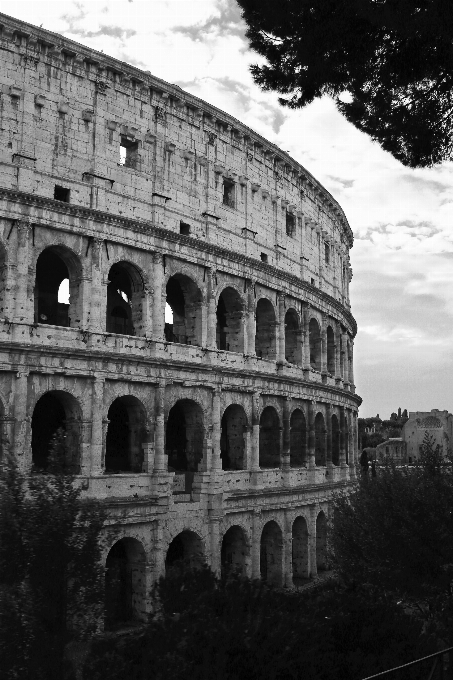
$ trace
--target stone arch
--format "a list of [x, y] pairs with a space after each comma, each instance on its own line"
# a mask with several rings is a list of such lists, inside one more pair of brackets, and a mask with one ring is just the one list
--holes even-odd
[[7, 411], [5, 407], [5, 402], [4, 398], [0, 394], [0, 465], [2, 461], [5, 453], [9, 451], [12, 441], [10, 429], [8, 426], [8, 422], [13, 423], [14, 421], [7, 418]]
[[165, 323], [165, 337], [168, 342], [173, 342], [192, 345], [201, 346], [202, 342], [202, 302], [203, 298], [202, 293], [196, 282], [187, 275], [180, 273], [176, 273], [169, 277], [166, 286], [166, 302], [171, 311], [172, 321]]
[[324, 512], [320, 511], [316, 519], [316, 560], [317, 572], [328, 569], [327, 554], [327, 519]]
[[82, 415], [82, 411], [79, 403], [73, 395], [61, 390], [51, 390], [44, 393], [35, 403], [31, 422], [32, 438], [32, 464], [37, 469], [44, 470], [48, 467], [50, 450], [55, 446], [55, 451], [64, 468], [70, 472], [77, 474], [80, 470], [81, 436], [80, 428]]
[[283, 557], [283, 535], [280, 527], [274, 519], [265, 524], [262, 531], [260, 545], [260, 572], [262, 580], [271, 585], [282, 586], [282, 581], [283, 567], [282, 563]]
[[292, 364], [301, 365], [302, 361], [302, 350], [300, 324], [299, 316], [295, 309], [289, 308], [285, 315], [285, 357], [286, 361]]
[[126, 537], [116, 542], [110, 549], [106, 559], [104, 612], [106, 629], [110, 630], [135, 621], [146, 620], [146, 555], [143, 545], [136, 538]]
[[168, 469], [177, 473], [185, 473], [185, 488], [180, 490], [187, 493], [191, 490], [194, 475], [198, 470], [203, 457], [205, 446], [204, 414], [201, 406], [193, 400], [184, 398], [177, 401], [170, 410], [167, 418], [165, 446], [168, 459]]
[[322, 466], [326, 465], [326, 430], [325, 421], [324, 417], [322, 413], [318, 412], [315, 418], [315, 464], [318, 466]]
[[42, 250], [36, 261], [36, 266], [34, 296], [34, 317], [35, 323], [47, 324], [66, 327], [76, 327], [82, 324], [83, 313], [80, 287], [82, 272], [82, 266], [78, 255], [69, 248], [63, 245], [50, 245]]
[[315, 318], [311, 318], [309, 324], [309, 338], [310, 360], [310, 364], [311, 368], [321, 372], [321, 343], [322, 345], [320, 327], [317, 320]]
[[111, 404], [107, 414], [107, 426], [105, 450], [105, 468], [107, 472], [142, 472], [144, 455], [142, 445], [147, 441], [147, 417], [145, 407], [137, 397], [130, 395], [118, 396]]
[[218, 349], [241, 353], [244, 353], [244, 302], [236, 289], [230, 286], [226, 286], [219, 295], [216, 313], [217, 322], [216, 327], [216, 340]]
[[332, 438], [332, 460], [333, 464], [338, 466], [340, 463], [340, 431], [339, 422], [337, 417], [334, 413], [331, 418]]
[[292, 528], [292, 567], [293, 585], [301, 585], [301, 580], [309, 578], [309, 536], [307, 522], [303, 516], [298, 516], [293, 523]]
[[279, 416], [276, 410], [273, 406], [267, 406], [262, 411], [260, 419], [259, 446], [259, 464], [260, 468], [276, 468], [280, 467], [280, 451], [281, 447], [280, 436], [281, 433]]
[[239, 470], [245, 468], [245, 438], [247, 426], [247, 417], [243, 406], [238, 404], [231, 404], [225, 410], [222, 416], [221, 423], [221, 437], [220, 444], [221, 448], [222, 470]]
[[260, 298], [257, 303], [256, 308], [256, 322], [255, 351], [257, 356], [264, 359], [271, 360], [276, 360], [276, 318], [274, 306], [267, 298]]
[[173, 570], [188, 568], [200, 568], [206, 563], [204, 546], [201, 538], [198, 534], [191, 530], [185, 529], [174, 537], [170, 543], [165, 558], [165, 568], [167, 576]]
[[326, 333], [327, 355], [327, 370], [330, 374], [335, 375], [335, 337], [334, 332], [330, 324], [327, 328]]
[[221, 551], [221, 569], [222, 577], [226, 577], [234, 573], [242, 576], [246, 576], [250, 559], [250, 546], [244, 529], [238, 525], [232, 525], [225, 533], [222, 540]]
[[307, 435], [306, 420], [303, 411], [297, 408], [293, 410], [290, 419], [290, 467], [300, 467], [306, 465], [307, 455]]
[[143, 273], [132, 263], [125, 261], [119, 261], [112, 265], [108, 274], [106, 318], [106, 332], [127, 335], [140, 335], [143, 328], [143, 295], [145, 286]]

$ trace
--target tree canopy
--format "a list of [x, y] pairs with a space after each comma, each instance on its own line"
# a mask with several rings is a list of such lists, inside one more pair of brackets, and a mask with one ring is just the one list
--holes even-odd
[[431, 435], [427, 433], [423, 442], [419, 465], [414, 468], [396, 467], [391, 461], [379, 467], [375, 478], [364, 478], [350, 495], [339, 496], [335, 503], [332, 544], [336, 569], [348, 583], [369, 584], [383, 591], [394, 594], [395, 598], [415, 607], [435, 623], [439, 635], [445, 637], [452, 645], [453, 603], [453, 473], [451, 462], [445, 460], [440, 446], [435, 444]]
[[283, 106], [300, 109], [322, 95], [330, 95], [346, 119], [377, 142], [403, 164], [410, 167], [427, 167], [453, 158], [451, 115], [453, 110], [453, 14], [449, 0], [280, 0], [277, 6], [272, 0], [238, 0], [248, 27], [246, 35], [252, 48], [266, 59], [266, 63], [251, 65], [254, 81], [265, 90], [274, 90], [285, 96], [278, 99]]

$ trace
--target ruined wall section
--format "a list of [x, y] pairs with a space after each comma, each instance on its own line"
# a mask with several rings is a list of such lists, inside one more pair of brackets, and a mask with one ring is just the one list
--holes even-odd
[[[352, 234], [342, 210], [326, 190], [301, 166], [288, 155], [228, 115], [177, 88], [122, 63], [44, 31], [4, 18], [0, 44], [5, 67], [0, 76], [1, 92], [0, 185], [53, 198], [56, 185], [70, 190], [70, 203], [160, 225], [179, 234], [181, 221], [190, 226], [190, 235], [266, 262], [298, 277], [349, 306], [348, 286], [351, 274], [348, 251], [352, 244]], [[120, 164], [120, 143], [134, 149], [125, 163]], [[223, 202], [225, 180], [233, 185], [229, 206]]]

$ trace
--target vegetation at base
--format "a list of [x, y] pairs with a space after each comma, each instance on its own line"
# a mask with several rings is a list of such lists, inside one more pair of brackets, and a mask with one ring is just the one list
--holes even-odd
[[[434, 639], [422, 632], [422, 623], [375, 589], [359, 588], [352, 592], [337, 584], [318, 586], [306, 591], [292, 592], [270, 588], [261, 582], [235, 576], [220, 580], [207, 568], [173, 572], [158, 582], [153, 591], [154, 613], [143, 631], [122, 637], [104, 637], [94, 644], [84, 669], [84, 680], [100, 680], [107, 677], [111, 680], [202, 680], [301, 680], [336, 680], [341, 677], [356, 680], [436, 650]], [[411, 672], [411, 680], [421, 677]]]
[[413, 468], [396, 467], [391, 459], [379, 468], [376, 478], [362, 478], [353, 493], [337, 497], [334, 506], [334, 518], [332, 536], [332, 546], [336, 568], [343, 579], [353, 587], [360, 584], [368, 584], [388, 593], [409, 607], [414, 607], [425, 620], [435, 625], [438, 637], [453, 645], [453, 471], [451, 461], [444, 458], [441, 450], [427, 431], [422, 447], [419, 464]]
[[89, 636], [95, 632], [103, 605], [104, 571], [101, 562], [101, 534], [104, 524], [104, 515], [97, 503], [82, 501], [80, 489], [75, 487], [73, 475], [66, 472], [61, 462], [64, 449], [64, 433], [59, 433], [53, 444], [46, 473], [23, 475], [12, 457], [6, 456], [0, 468], [0, 664], [2, 680], [61, 680], [69, 670], [64, 651], [70, 641]]
[[277, 91], [284, 96], [279, 98], [280, 103], [291, 108], [300, 108], [325, 95], [332, 97], [339, 111], [359, 130], [367, 134], [403, 164], [410, 167], [427, 167], [453, 158], [451, 114], [453, 107], [453, 64], [451, 56], [451, 36], [453, 32], [453, 15], [450, 2], [440, 0], [280, 0], [277, 12], [274, 0], [237, 0], [248, 28], [246, 34], [251, 48], [265, 58], [250, 68], [255, 82], [265, 90]]

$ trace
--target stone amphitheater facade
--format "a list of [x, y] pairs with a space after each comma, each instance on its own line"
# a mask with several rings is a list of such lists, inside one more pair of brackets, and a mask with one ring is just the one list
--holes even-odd
[[86, 495], [103, 500], [116, 535], [106, 552], [106, 625], [146, 615], [150, 584], [182, 558], [194, 564], [204, 559], [217, 573], [235, 569], [280, 585], [298, 585], [327, 567], [326, 548], [330, 496], [357, 477], [357, 397], [353, 377], [353, 341], [357, 328], [349, 304], [351, 229], [339, 204], [297, 161], [229, 115], [154, 76], [40, 28], [0, 15], [1, 82], [0, 211], [0, 390], [3, 451], [12, 450], [24, 471], [45, 469], [55, 432], [65, 431], [67, 466], [74, 471]]

